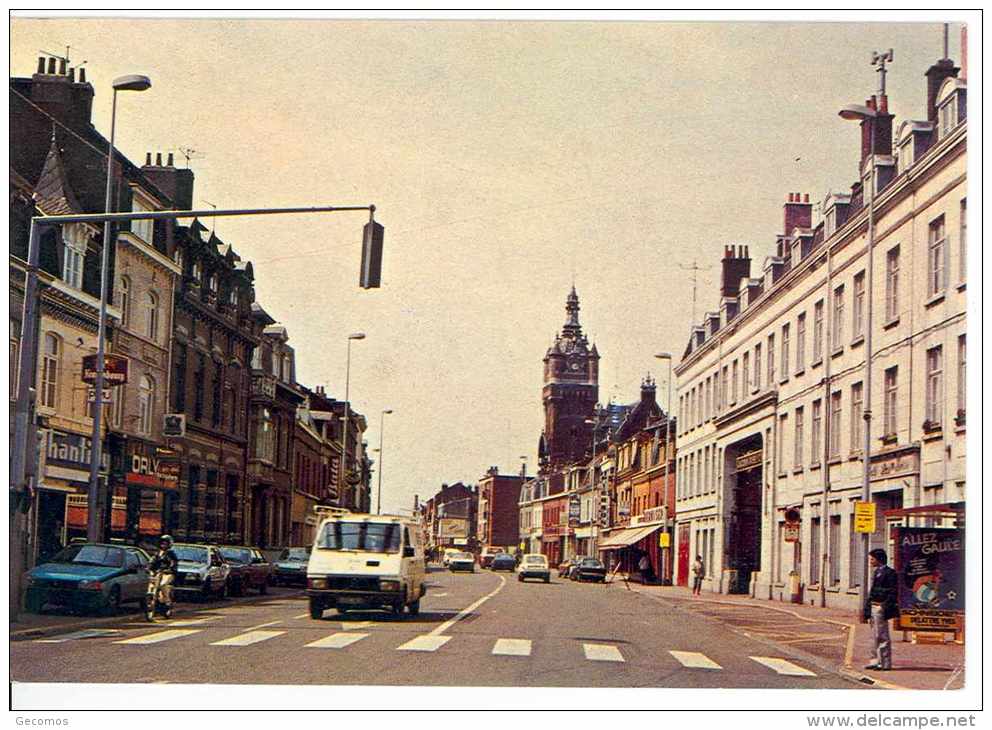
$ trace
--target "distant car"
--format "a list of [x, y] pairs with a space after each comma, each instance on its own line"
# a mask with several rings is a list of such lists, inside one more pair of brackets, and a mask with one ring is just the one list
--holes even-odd
[[461, 571], [475, 572], [475, 558], [471, 553], [465, 552], [458, 552], [450, 556], [448, 560], [448, 568], [450, 572]]
[[141, 548], [95, 543], [74, 543], [62, 550], [46, 562], [32, 569], [27, 575], [26, 609], [37, 614], [47, 604], [59, 605], [76, 609], [114, 611], [124, 602], [144, 602], [148, 581], [148, 556]]
[[200, 544], [186, 544], [178, 543], [172, 546], [178, 559], [177, 573], [173, 587], [174, 592], [181, 595], [195, 593], [204, 598], [215, 596], [223, 598], [228, 594], [228, 580], [231, 568], [223, 559], [219, 550], [216, 546]]
[[274, 582], [278, 585], [296, 585], [305, 586], [307, 581], [307, 567], [310, 556], [310, 547], [291, 547], [282, 551], [274, 566]]
[[605, 582], [606, 574], [606, 569], [604, 564], [599, 559], [587, 557], [579, 560], [576, 565], [572, 573], [572, 579], [579, 582], [587, 580], [598, 582]]
[[505, 570], [510, 572], [514, 572], [516, 568], [516, 559], [511, 555], [504, 553], [494, 556], [489, 566], [492, 571]]
[[541, 579], [546, 583], [550, 583], [550, 568], [548, 562], [547, 557], [542, 554], [525, 554], [521, 560], [518, 572], [518, 580], [522, 582], [527, 578], [536, 578]]
[[221, 546], [219, 550], [222, 557], [230, 567], [229, 584], [232, 595], [243, 595], [247, 589], [257, 589], [260, 594], [265, 594], [272, 579], [273, 567], [257, 549], [245, 546]]
[[501, 550], [492, 550], [486, 549], [480, 556], [479, 563], [481, 567], [486, 568], [490, 567], [492, 562], [496, 556], [504, 554]]
[[564, 561], [558, 565], [558, 577], [569, 577], [570, 573], [576, 562], [574, 559], [569, 559]]
[[447, 568], [449, 565], [450, 558], [455, 555], [461, 552], [463, 552], [456, 549], [446, 548], [443, 553], [442, 560], [442, 565]]

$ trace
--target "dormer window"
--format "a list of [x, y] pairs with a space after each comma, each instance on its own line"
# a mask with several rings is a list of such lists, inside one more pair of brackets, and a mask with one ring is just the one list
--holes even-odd
[[237, 288], [232, 287], [229, 293], [229, 302], [232, 307], [237, 307], [239, 299], [238, 291]]
[[[149, 219], [144, 220], [131, 220], [131, 232], [136, 236], [145, 242], [151, 244], [153, 241], [154, 221]], [[145, 203], [136, 196], [132, 199], [132, 212], [150, 212], [154, 210], [151, 206]]]
[[964, 80], [952, 77], [946, 79], [942, 85], [937, 96], [937, 113], [938, 119], [937, 138], [942, 139], [949, 135], [966, 117], [966, 96], [967, 86]]
[[202, 269], [200, 263], [197, 261], [195, 261], [192, 266], [191, 271], [192, 278], [198, 281], [202, 278]]
[[80, 224], [74, 224], [63, 227], [63, 237], [64, 251], [62, 279], [72, 287], [78, 289], [82, 289], [82, 280], [83, 268], [87, 245], [88, 235], [86, 228]]
[[218, 290], [218, 278], [216, 274], [211, 274], [208, 281], [208, 285], [209, 289], [212, 293], [216, 294]]
[[914, 140], [911, 135], [899, 148], [898, 159], [898, 173], [901, 174], [910, 168], [914, 162], [913, 155]]
[[957, 123], [956, 105], [953, 102], [953, 96], [939, 108], [938, 112], [939, 130], [938, 134], [939, 138], [944, 138], [956, 127]]

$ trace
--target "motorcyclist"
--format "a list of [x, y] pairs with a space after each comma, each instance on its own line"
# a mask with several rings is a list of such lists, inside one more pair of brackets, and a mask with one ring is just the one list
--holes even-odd
[[172, 593], [171, 586], [175, 579], [178, 563], [178, 558], [173, 548], [173, 538], [169, 535], [163, 535], [159, 541], [159, 548], [149, 565], [153, 572], [161, 574], [159, 585], [159, 600], [167, 610], [172, 608]]

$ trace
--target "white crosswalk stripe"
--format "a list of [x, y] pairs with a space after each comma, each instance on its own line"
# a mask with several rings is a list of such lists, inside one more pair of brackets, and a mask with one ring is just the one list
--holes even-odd
[[344, 648], [367, 637], [369, 634], [359, 633], [336, 633], [322, 639], [306, 644], [306, 647], [315, 648], [324, 648], [337, 649]]
[[723, 667], [705, 655], [697, 652], [677, 651], [671, 650], [669, 653], [684, 666], [690, 668], [698, 668], [716, 670], [722, 669]]
[[596, 661], [621, 662], [625, 661], [619, 649], [615, 646], [607, 644], [595, 644], [583, 643], [583, 649], [587, 660]]
[[202, 629], [173, 629], [114, 642], [118, 644], [143, 645], [159, 643], [200, 633]]
[[523, 639], [506, 639], [502, 638], [497, 640], [491, 652], [493, 655], [516, 656], [531, 656], [532, 644], [531, 640]]
[[87, 629], [49, 638], [35, 639], [35, 643], [62, 643], [76, 640], [112, 636], [119, 635], [122, 631], [113, 629]]
[[213, 646], [246, 646], [262, 642], [268, 640], [286, 633], [285, 631], [261, 630], [255, 630], [222, 640], [210, 643]]
[[340, 623], [342, 630], [365, 629], [372, 625], [372, 622], [368, 621], [360, 621], [356, 622], [350, 621], [342, 621]]
[[816, 674], [784, 659], [772, 657], [751, 656], [749, 658], [765, 666], [770, 668], [780, 675], [812, 677], [816, 677]]
[[409, 651], [432, 652], [437, 650], [446, 644], [452, 637], [450, 636], [432, 635], [426, 634], [414, 638], [398, 647], [397, 650]]

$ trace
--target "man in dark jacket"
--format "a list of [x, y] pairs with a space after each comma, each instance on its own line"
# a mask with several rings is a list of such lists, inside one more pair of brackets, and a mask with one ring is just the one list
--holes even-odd
[[871, 587], [864, 607], [863, 620], [871, 623], [875, 652], [875, 662], [865, 667], [869, 670], [891, 670], [891, 642], [888, 621], [899, 616], [898, 601], [898, 581], [896, 572], [887, 565], [887, 553], [881, 549], [876, 549], [869, 552], [869, 565], [873, 569]]

